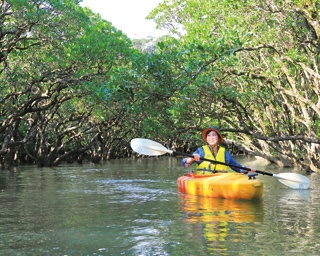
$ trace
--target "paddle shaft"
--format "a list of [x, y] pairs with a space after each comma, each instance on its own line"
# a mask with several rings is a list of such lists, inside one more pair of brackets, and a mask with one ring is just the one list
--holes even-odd
[[[205, 158], [200, 158], [200, 160], [207, 161], [217, 164], [225, 165], [230, 167], [239, 168], [237, 169], [242, 169], [250, 171], [251, 169], [247, 167], [241, 166], [243, 167], [240, 167], [236, 165], [229, 164], [222, 162]], [[173, 152], [174, 154], [181, 155], [193, 158], [194, 156], [192, 154], [188, 154], [179, 152]], [[261, 174], [263, 175], [274, 176], [272, 175], [274, 174], [263, 171], [256, 170], [256, 172]]]

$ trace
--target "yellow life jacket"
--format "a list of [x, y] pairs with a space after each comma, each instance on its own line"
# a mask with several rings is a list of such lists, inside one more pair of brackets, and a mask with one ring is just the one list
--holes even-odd
[[[196, 170], [197, 175], [200, 175], [211, 174], [215, 172], [228, 172], [228, 166], [220, 164], [215, 164], [208, 161], [203, 161], [203, 162], [197, 165]], [[204, 152], [204, 158], [220, 162], [225, 162], [225, 148], [223, 147], [219, 147], [216, 156], [213, 155], [208, 145], [204, 145], [206, 146], [203, 146]]]

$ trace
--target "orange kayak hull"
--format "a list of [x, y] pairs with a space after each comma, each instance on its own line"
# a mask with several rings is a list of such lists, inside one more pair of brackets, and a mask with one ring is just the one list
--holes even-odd
[[249, 179], [247, 175], [242, 174], [238, 173], [218, 173], [210, 175], [197, 175], [190, 173], [183, 176], [179, 177], [177, 181], [178, 185], [178, 190], [183, 193], [192, 195], [215, 198], [236, 199], [242, 199], [251, 200], [261, 198], [263, 194], [263, 184], [260, 180], [256, 179]]

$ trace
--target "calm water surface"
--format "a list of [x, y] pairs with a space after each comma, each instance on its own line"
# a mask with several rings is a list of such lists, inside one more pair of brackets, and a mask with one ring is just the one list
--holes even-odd
[[[276, 178], [258, 175], [265, 185], [264, 197], [260, 200], [252, 201], [243, 201], [212, 199], [184, 195], [177, 192], [176, 179], [186, 171], [180, 165], [180, 158], [169, 157], [132, 160], [115, 160], [100, 165], [62, 166], [55, 168], [20, 167], [9, 172], [0, 172], [0, 255], [162, 255], [182, 256], [222, 255], [320, 255], [320, 226], [319, 179], [317, 175], [308, 176], [311, 180], [311, 190], [293, 190], [280, 183]], [[252, 163], [249, 158], [238, 158], [239, 162], [275, 173], [284, 172], [299, 172], [299, 170], [279, 169], [274, 166], [263, 166], [261, 161]]]

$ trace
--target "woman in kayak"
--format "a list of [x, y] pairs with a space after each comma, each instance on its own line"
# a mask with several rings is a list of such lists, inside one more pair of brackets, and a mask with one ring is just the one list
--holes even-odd
[[[242, 169], [243, 166], [236, 162], [230, 153], [224, 147], [220, 145], [224, 140], [218, 128], [211, 126], [202, 131], [202, 138], [207, 145], [200, 147], [193, 153], [193, 157], [184, 158], [182, 161], [182, 166], [187, 167], [191, 164], [195, 162], [197, 165], [196, 170], [198, 175], [211, 174], [217, 172], [228, 172], [228, 165], [216, 164], [212, 162], [200, 160], [204, 158], [219, 162], [222, 162], [232, 166], [231, 169], [237, 172], [243, 173], [247, 173], [247, 170]], [[252, 170], [249, 172], [255, 172], [255, 169], [248, 167]], [[238, 167], [232, 167], [236, 165]]]

